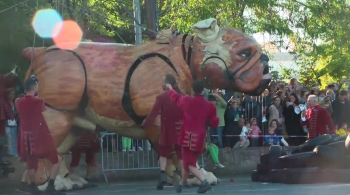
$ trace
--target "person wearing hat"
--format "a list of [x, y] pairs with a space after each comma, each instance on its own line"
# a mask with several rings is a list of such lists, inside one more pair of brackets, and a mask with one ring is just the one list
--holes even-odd
[[340, 90], [339, 96], [337, 99], [332, 102], [333, 113], [332, 116], [335, 127], [337, 130], [343, 123], [347, 123], [350, 124], [349, 116], [350, 114], [350, 103], [348, 100], [347, 102], [348, 96], [348, 91], [342, 90], [341, 92]]

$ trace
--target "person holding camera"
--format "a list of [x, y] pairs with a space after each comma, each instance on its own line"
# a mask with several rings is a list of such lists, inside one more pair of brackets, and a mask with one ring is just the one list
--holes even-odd
[[216, 108], [217, 117], [219, 118], [219, 126], [215, 129], [212, 130], [212, 137], [216, 137], [215, 141], [213, 142], [216, 143], [216, 140], [219, 148], [223, 148], [223, 133], [225, 125], [225, 112], [227, 107], [227, 103], [223, 98], [221, 94], [220, 95], [218, 91], [214, 91], [216, 92], [209, 94], [209, 101], [213, 102], [215, 104]]

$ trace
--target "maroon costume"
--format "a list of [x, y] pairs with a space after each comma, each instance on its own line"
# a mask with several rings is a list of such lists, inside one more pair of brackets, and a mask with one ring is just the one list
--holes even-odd
[[151, 126], [154, 122], [159, 113], [161, 114], [161, 131], [159, 139], [160, 151], [160, 156], [165, 157], [170, 157], [170, 154], [175, 150], [177, 156], [180, 160], [182, 157], [181, 152], [181, 148], [178, 144], [178, 136], [181, 127], [183, 114], [181, 108], [176, 106], [171, 100], [167, 92], [164, 92], [157, 96], [155, 103], [151, 111], [148, 116], [145, 120], [142, 125], [145, 126]]
[[58, 153], [54, 144], [51, 134], [42, 114], [46, 109], [45, 105], [43, 100], [35, 97], [31, 95], [27, 95], [23, 97], [16, 100], [16, 107], [19, 115], [20, 121], [19, 148], [19, 152], [21, 160], [27, 162], [28, 169], [37, 169], [38, 161], [39, 159], [44, 158], [48, 159], [52, 164], [58, 163]]
[[328, 111], [324, 108], [323, 108], [318, 105], [316, 107], [310, 108], [306, 111], [306, 116], [305, 114], [306, 121], [301, 120], [302, 127], [303, 126], [307, 126], [308, 130], [308, 138], [311, 139], [327, 133], [326, 125], [327, 126], [328, 126], [330, 135], [335, 133], [335, 129], [333, 125], [333, 123]]
[[168, 91], [171, 100], [178, 106], [182, 108], [183, 112], [183, 124], [179, 136], [179, 145], [182, 146], [182, 158], [185, 172], [189, 171], [188, 167], [191, 166], [196, 167], [197, 160], [200, 154], [205, 151], [204, 145], [206, 136], [207, 123], [208, 121], [211, 128], [216, 128], [219, 123], [219, 119], [216, 114], [216, 108], [214, 104], [208, 101], [201, 95], [196, 95], [193, 97], [180, 95], [173, 89]]
[[95, 154], [100, 148], [97, 132], [85, 131], [71, 150], [72, 154], [72, 158], [71, 162], [70, 167], [77, 167], [79, 164], [80, 159], [82, 153], [85, 153], [85, 161], [88, 166], [95, 166], [96, 163]]
[[13, 120], [14, 118], [13, 110], [11, 108], [10, 103], [7, 97], [6, 89], [11, 88], [15, 86], [17, 82], [17, 77], [14, 77], [10, 79], [6, 79], [4, 75], [0, 75], [0, 135], [4, 135], [5, 133], [5, 124], [6, 120]]

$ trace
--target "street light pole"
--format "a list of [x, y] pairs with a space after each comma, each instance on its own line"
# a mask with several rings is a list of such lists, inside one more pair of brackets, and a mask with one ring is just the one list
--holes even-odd
[[134, 14], [135, 22], [134, 20], [135, 34], [135, 44], [137, 45], [142, 44], [142, 27], [138, 24], [141, 24], [141, 7], [140, 0], [134, 0]]

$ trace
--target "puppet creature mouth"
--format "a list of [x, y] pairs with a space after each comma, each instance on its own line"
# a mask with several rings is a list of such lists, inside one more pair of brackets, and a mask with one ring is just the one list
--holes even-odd
[[[263, 68], [263, 75], [261, 78], [261, 80], [258, 86], [253, 90], [246, 91], [245, 93], [249, 95], [256, 96], [261, 95], [264, 90], [267, 89], [268, 86], [272, 79], [272, 76], [270, 72], [269, 71], [268, 60], [262, 59], [262, 57], [253, 64], [255, 64], [259, 63], [259, 60], [261, 64], [262, 62]], [[254, 65], [251, 67], [239, 76], [238, 78], [232, 80], [234, 85], [239, 88], [236, 83], [237, 83], [237, 80], [240, 80], [242, 85], [251, 83], [246, 81], [246, 77], [249, 75], [249, 71], [257, 65]], [[251, 81], [254, 82], [254, 81], [255, 80]], [[243, 92], [245, 91], [243, 90], [242, 90]]]
[[[254, 62], [252, 58], [256, 53], [252, 54], [244, 53], [248, 61], [236, 70], [229, 70], [227, 66], [223, 60], [219, 57], [215, 56], [207, 58], [202, 65], [201, 68], [204, 78], [207, 82], [209, 87], [227, 89], [243, 92], [247, 94], [261, 94], [267, 87], [271, 80], [271, 74], [269, 73], [268, 60], [264, 58], [262, 53], [258, 58], [256, 55]], [[261, 81], [257, 81], [258, 78]], [[220, 73], [216, 71], [222, 72]]]

